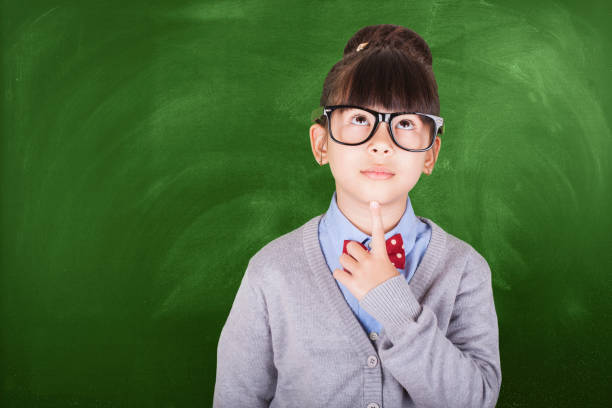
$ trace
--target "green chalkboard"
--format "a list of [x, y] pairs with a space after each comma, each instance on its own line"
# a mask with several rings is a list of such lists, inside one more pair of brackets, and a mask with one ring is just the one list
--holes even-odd
[[500, 330], [502, 385], [498, 407], [565, 407], [612, 406], [610, 325], [612, 273], [611, 163], [612, 53], [610, 48], [612, 7], [605, 1], [389, 1], [379, 5], [368, 1], [309, 1], [291, 5], [281, 1], [5, 1], [0, 6], [1, 51], [0, 146], [1, 159], [0, 407], [210, 407], [214, 390], [217, 340], [250, 257], [268, 242], [325, 211], [335, 187], [329, 167], [316, 165], [309, 144], [310, 113], [318, 106], [325, 75], [340, 58], [347, 40], [362, 26], [384, 23], [405, 25], [420, 34], [431, 46], [445, 127], [438, 161], [432, 176], [423, 176], [410, 194], [415, 213], [432, 219], [449, 232], [473, 245], [490, 263]]

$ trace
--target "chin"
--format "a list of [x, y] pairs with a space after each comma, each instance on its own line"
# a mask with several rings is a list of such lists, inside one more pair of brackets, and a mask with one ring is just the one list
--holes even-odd
[[405, 197], [406, 192], [399, 191], [388, 186], [377, 186], [373, 187], [368, 187], [358, 192], [359, 196], [365, 202], [369, 202], [374, 200], [378, 201], [381, 205], [385, 205], [394, 201], [402, 199]]
[[356, 183], [353, 178], [350, 182], [343, 185], [340, 183], [336, 183], [336, 190], [342, 193], [347, 194], [352, 197], [352, 200], [364, 203], [368, 203], [374, 200], [378, 201], [382, 206], [400, 200], [404, 200], [408, 191], [403, 185], [391, 182], [396, 177], [386, 180], [374, 180], [366, 179]]

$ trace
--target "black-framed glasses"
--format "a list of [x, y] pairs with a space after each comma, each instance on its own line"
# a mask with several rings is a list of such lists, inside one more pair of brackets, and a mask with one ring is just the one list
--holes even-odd
[[436, 136], [443, 133], [443, 118], [434, 115], [417, 112], [405, 112], [383, 113], [370, 109], [354, 105], [333, 105], [323, 107], [323, 113], [327, 119], [328, 131], [335, 142], [346, 145], [360, 145], [369, 140], [374, 134], [380, 122], [386, 122], [389, 127], [391, 138], [397, 146], [404, 150], [416, 152], [427, 151], [433, 146]]

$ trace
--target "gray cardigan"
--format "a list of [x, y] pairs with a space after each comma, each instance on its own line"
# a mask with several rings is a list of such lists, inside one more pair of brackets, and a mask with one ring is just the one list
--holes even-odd
[[445, 231], [430, 219], [417, 217], [432, 227], [431, 241], [410, 283], [401, 275], [389, 279], [368, 292], [359, 304], [383, 325], [383, 329], [377, 339], [371, 340], [349, 307], [327, 265], [318, 240], [319, 215], [297, 228], [268, 243], [250, 259], [219, 339], [213, 407], [293, 407], [375, 408], [414, 407], [495, 407], [501, 384], [497, 318], [492, 291], [491, 274], [487, 261], [470, 245]]

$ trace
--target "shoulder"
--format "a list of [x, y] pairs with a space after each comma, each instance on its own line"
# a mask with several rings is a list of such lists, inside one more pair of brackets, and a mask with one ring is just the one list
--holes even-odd
[[491, 273], [489, 265], [486, 259], [471, 244], [447, 231], [442, 227], [433, 221], [427, 218], [418, 216], [420, 219], [431, 227], [432, 231], [432, 239], [429, 243], [440, 248], [441, 258], [441, 262], [445, 263], [443, 270], [453, 270], [462, 275], [461, 279], [472, 279], [480, 282], [491, 279]]
[[308, 228], [310, 232], [318, 233], [318, 220], [320, 215], [310, 219], [306, 222], [292, 230], [283, 234], [269, 242], [259, 249], [250, 259], [248, 264], [247, 273], [252, 281], [263, 285], [265, 281], [279, 278], [278, 274], [293, 269], [296, 265], [301, 263], [296, 261], [303, 260], [305, 256], [303, 243], [305, 228]]

